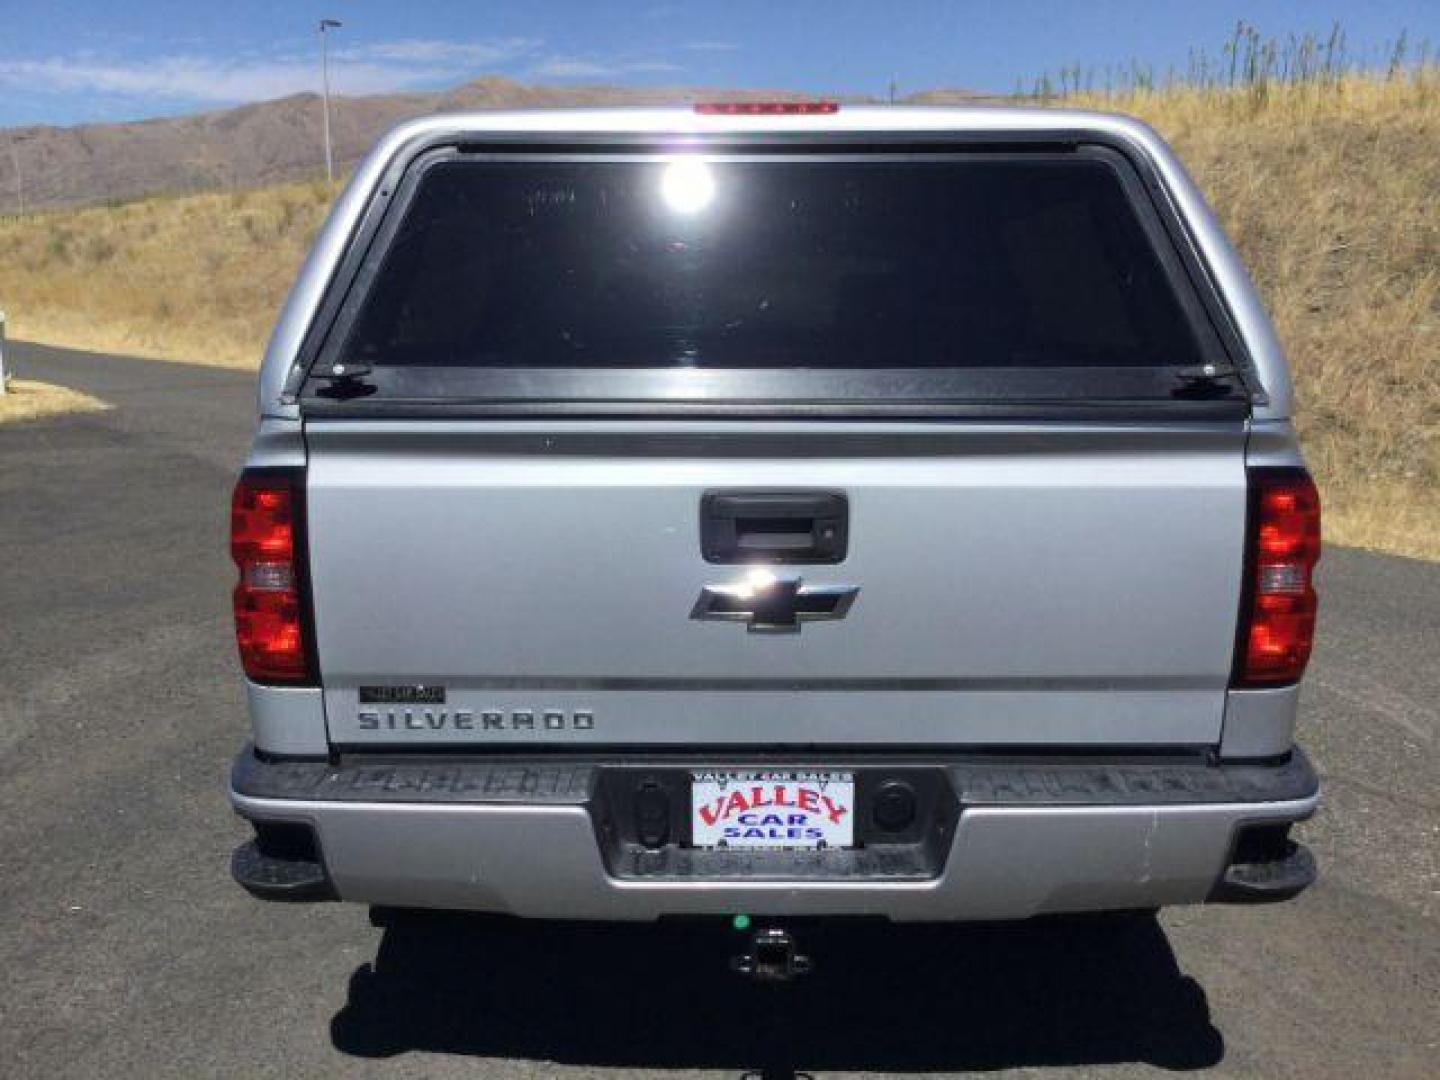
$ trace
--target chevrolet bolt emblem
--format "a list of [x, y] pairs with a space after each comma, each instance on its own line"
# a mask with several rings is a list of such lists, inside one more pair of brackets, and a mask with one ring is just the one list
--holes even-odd
[[845, 617], [859, 592], [859, 587], [846, 585], [805, 586], [800, 577], [779, 577], [767, 571], [755, 569], [739, 584], [704, 586], [691, 612], [691, 618], [698, 620], [745, 622], [749, 632], [787, 633], [798, 632], [805, 621], [840, 620]]

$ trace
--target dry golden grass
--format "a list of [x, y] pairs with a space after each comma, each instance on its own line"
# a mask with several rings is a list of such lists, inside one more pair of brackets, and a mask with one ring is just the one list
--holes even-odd
[[1141, 93], [1096, 102], [1139, 116], [1157, 128], [1177, 149], [1215, 207], [1257, 281], [1289, 354], [1298, 396], [1297, 422], [1308, 461], [1323, 491], [1328, 538], [1338, 542], [1433, 558], [1440, 557], [1440, 80], [1433, 72], [1395, 81], [1350, 76], [1333, 85], [1311, 84], [1225, 91], [1181, 90]]
[[[1309, 460], [1322, 486], [1332, 541], [1440, 558], [1440, 99], [1440, 80], [1432, 72], [1393, 81], [1353, 76], [1334, 82], [1224, 90], [1173, 89], [1078, 101], [1141, 115], [1172, 141], [1211, 200], [1256, 278], [1290, 354], [1300, 398], [1299, 424]], [[330, 202], [323, 183], [252, 191], [157, 199], [0, 222], [0, 306], [10, 310], [14, 337], [200, 362], [254, 366], [284, 294]]]
[[23, 379], [10, 379], [7, 384], [7, 392], [0, 396], [0, 424], [29, 420], [68, 413], [98, 411], [111, 407], [98, 399], [65, 387]]
[[258, 366], [269, 328], [330, 204], [331, 189], [321, 181], [255, 190], [153, 199], [0, 220], [0, 307], [9, 313], [11, 336], [20, 339], [163, 359], [248, 368]]

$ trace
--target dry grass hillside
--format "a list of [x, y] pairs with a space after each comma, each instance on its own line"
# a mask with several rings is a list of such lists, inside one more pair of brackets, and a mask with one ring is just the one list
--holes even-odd
[[[1215, 206], [1259, 282], [1292, 359], [1299, 391], [1304, 446], [1326, 494], [1328, 534], [1341, 542], [1440, 558], [1440, 153], [1440, 82], [1432, 72], [1390, 80], [1350, 76], [1338, 80], [1262, 87], [1140, 91], [1087, 102], [1140, 115], [1173, 141]], [[298, 184], [258, 190], [167, 198], [0, 221], [0, 305], [10, 311], [14, 336], [84, 347], [242, 366], [255, 364], [284, 292], [322, 217], [331, 195], [324, 185]]]
[[1349, 77], [1336, 86], [1312, 83], [1243, 91], [1189, 90], [1133, 93], [1109, 102], [1152, 123], [1175, 145], [1216, 209], [1260, 288], [1291, 360], [1299, 403], [1298, 421], [1308, 459], [1322, 486], [1329, 536], [1344, 543], [1440, 558], [1440, 151], [1440, 82], [1433, 74], [1394, 81]]
[[8, 312], [11, 336], [83, 348], [238, 367], [257, 366], [270, 326], [328, 208], [332, 191], [321, 181], [245, 191], [158, 198], [0, 220], [0, 308]]

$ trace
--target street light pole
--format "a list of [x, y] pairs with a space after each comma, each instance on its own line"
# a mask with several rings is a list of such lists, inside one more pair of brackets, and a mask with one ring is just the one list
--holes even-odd
[[328, 72], [328, 31], [342, 27], [342, 23], [338, 20], [323, 17], [318, 24], [321, 46], [324, 149], [327, 181], [333, 184], [334, 176], [330, 116], [330, 94]]

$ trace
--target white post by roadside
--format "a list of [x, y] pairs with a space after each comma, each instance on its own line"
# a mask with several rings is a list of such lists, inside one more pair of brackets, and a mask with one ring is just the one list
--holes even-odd
[[6, 334], [6, 317], [4, 311], [0, 309], [0, 396], [8, 392], [8, 374], [6, 370], [4, 357]]

